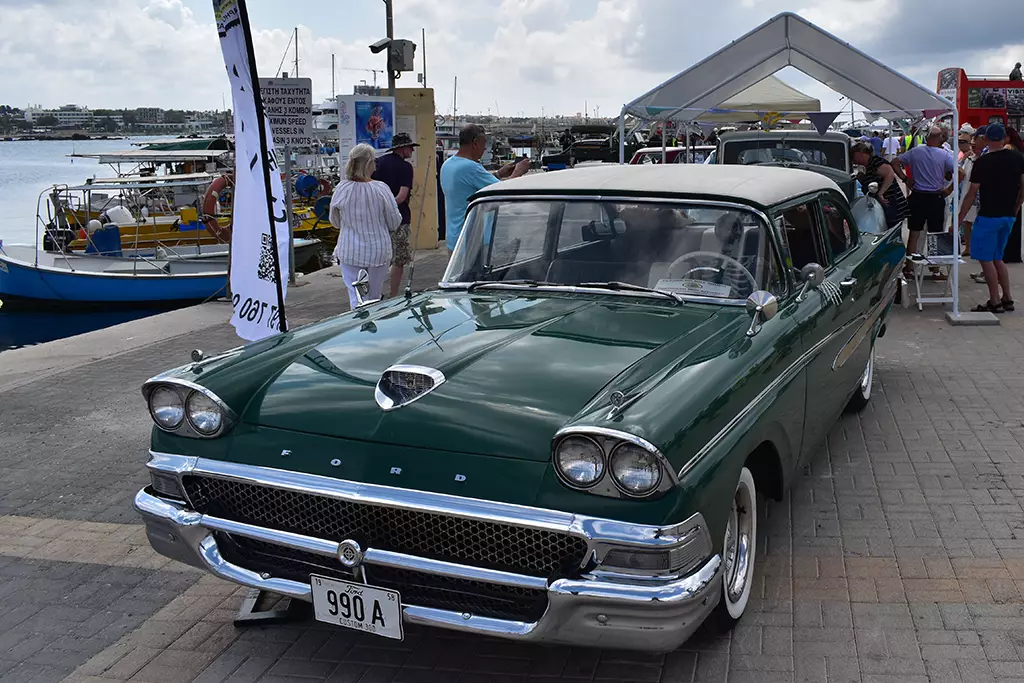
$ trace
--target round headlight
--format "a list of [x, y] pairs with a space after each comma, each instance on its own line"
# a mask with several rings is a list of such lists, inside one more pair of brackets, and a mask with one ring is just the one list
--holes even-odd
[[572, 484], [579, 487], [590, 487], [599, 481], [604, 473], [605, 466], [603, 453], [599, 445], [589, 438], [575, 436], [564, 438], [559, 444], [555, 456], [556, 465], [560, 473]]
[[219, 430], [223, 422], [223, 414], [220, 406], [206, 395], [198, 391], [194, 391], [187, 397], [186, 408], [189, 421], [196, 431], [204, 435], [212, 435]]
[[655, 490], [661, 481], [662, 473], [661, 467], [656, 456], [650, 452], [632, 443], [621, 443], [612, 450], [609, 465], [613, 479], [626, 492], [633, 495], [643, 495]]
[[149, 409], [152, 417], [159, 426], [165, 429], [172, 430], [180, 426], [184, 418], [185, 411], [180, 394], [175, 389], [160, 385], [149, 394]]

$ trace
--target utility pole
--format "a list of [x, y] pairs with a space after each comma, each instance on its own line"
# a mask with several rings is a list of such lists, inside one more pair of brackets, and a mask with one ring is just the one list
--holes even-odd
[[421, 28], [421, 48], [422, 52], [423, 74], [423, 87], [426, 88], [427, 86], [427, 64], [426, 59], [425, 36], [425, 28]]
[[[387, 50], [388, 93], [390, 97], [395, 97], [395, 74], [392, 62], [392, 45], [389, 44]], [[384, 0], [386, 8], [386, 30], [388, 39], [392, 44], [394, 38], [393, 15], [392, 0]]]

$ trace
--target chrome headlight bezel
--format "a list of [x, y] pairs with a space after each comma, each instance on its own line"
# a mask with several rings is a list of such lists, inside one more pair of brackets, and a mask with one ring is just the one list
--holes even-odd
[[[641, 499], [660, 496], [678, 484], [678, 479], [669, 462], [656, 446], [641, 437], [623, 431], [600, 427], [575, 426], [562, 429], [555, 436], [552, 446], [552, 466], [560, 481], [569, 488], [611, 498]], [[652, 488], [637, 492], [619, 482], [611, 473], [611, 457], [618, 447], [628, 445], [639, 448], [650, 455], [659, 467], [659, 475], [657, 483]], [[595, 481], [586, 485], [578, 485], [563, 473], [558, 461], [561, 445], [571, 438], [584, 438], [595, 444], [601, 451], [603, 462], [601, 476]]]
[[[181, 436], [204, 439], [216, 438], [230, 430], [236, 421], [236, 415], [226, 403], [208, 389], [188, 380], [173, 377], [165, 378], [158, 377], [146, 382], [141, 389], [154, 424], [162, 431]], [[153, 409], [152, 399], [158, 390], [176, 391], [182, 407], [183, 417], [174, 427], [162, 424], [156, 420]], [[215, 429], [205, 431], [199, 428], [190, 412], [190, 405], [201, 398], [204, 401], [208, 402], [207, 409], [212, 406], [219, 410], [220, 420]]]

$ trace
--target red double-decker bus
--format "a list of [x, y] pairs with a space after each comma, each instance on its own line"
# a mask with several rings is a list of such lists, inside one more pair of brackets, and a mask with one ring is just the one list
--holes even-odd
[[938, 72], [937, 93], [955, 103], [960, 124], [967, 123], [975, 127], [997, 122], [1021, 130], [1024, 119], [1024, 81], [1012, 81], [1007, 78], [992, 76], [978, 76], [968, 75], [962, 68], [947, 68]]

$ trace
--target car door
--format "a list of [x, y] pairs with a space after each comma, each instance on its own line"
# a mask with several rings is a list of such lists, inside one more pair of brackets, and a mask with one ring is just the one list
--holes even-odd
[[[854, 304], [842, 290], [851, 286], [845, 258], [833, 259], [831, 247], [827, 240], [823, 213], [819, 197], [809, 197], [784, 208], [777, 213], [777, 223], [784, 238], [793, 270], [797, 274], [805, 265], [817, 263], [825, 269], [825, 280], [798, 298], [792, 315], [800, 326], [806, 382], [804, 429], [801, 458], [805, 458], [817, 450], [848, 399], [858, 377], [850, 376], [849, 363], [833, 370], [833, 362], [848, 341], [843, 332], [848, 320], [855, 316]], [[848, 224], [847, 228], [855, 232], [855, 228]]]

